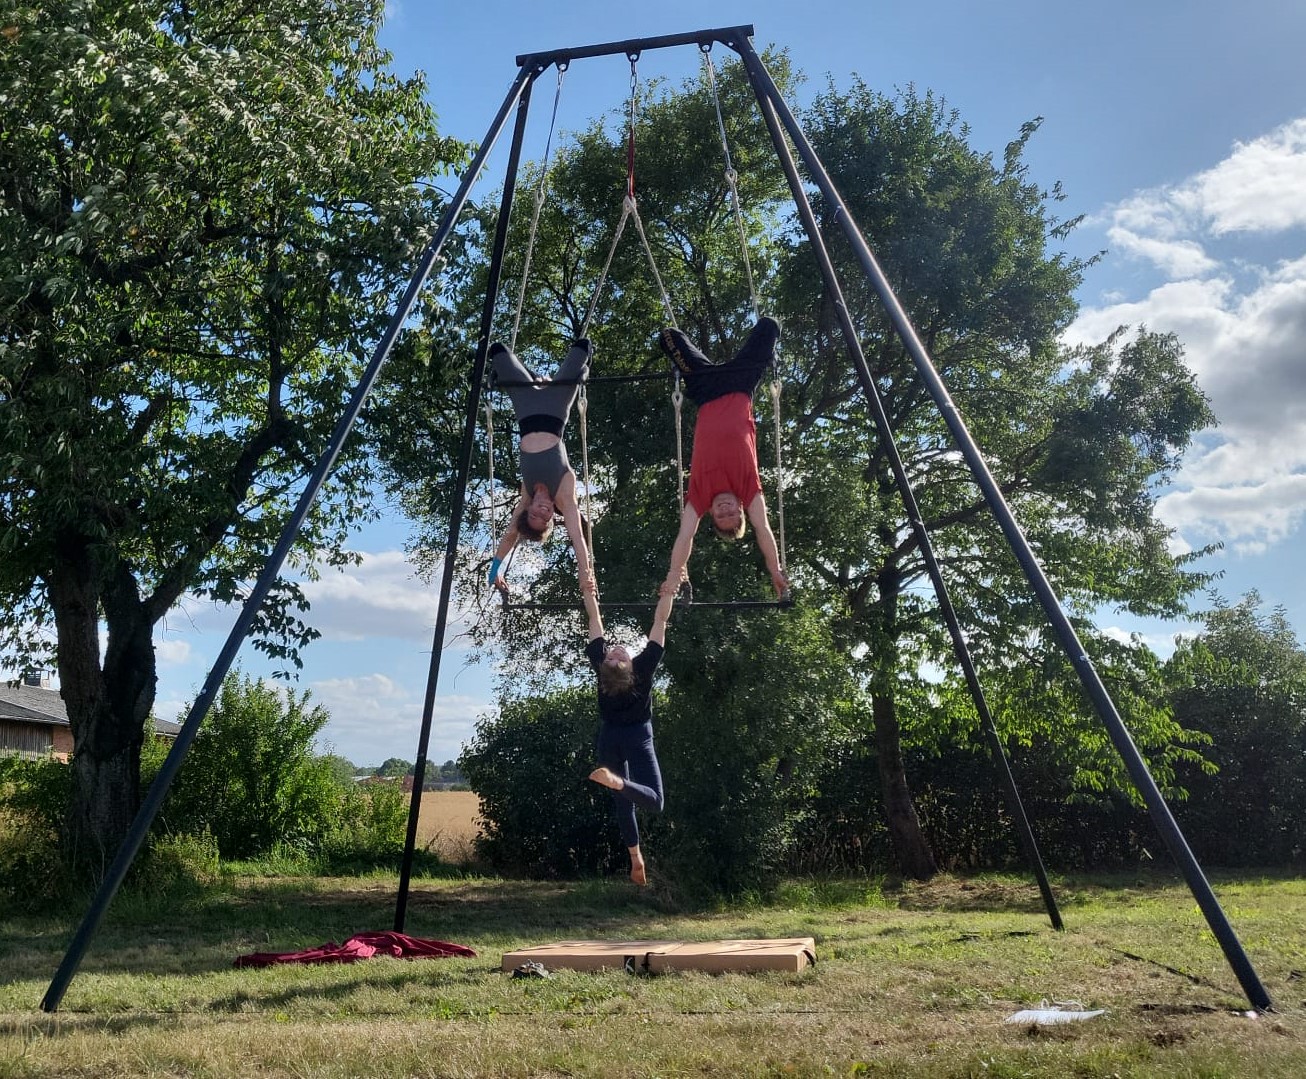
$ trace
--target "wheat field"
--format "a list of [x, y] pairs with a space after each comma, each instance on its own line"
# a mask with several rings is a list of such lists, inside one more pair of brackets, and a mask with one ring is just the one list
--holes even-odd
[[463, 864], [472, 860], [474, 840], [479, 831], [480, 802], [477, 795], [470, 791], [426, 791], [422, 795], [418, 826], [417, 845], [419, 849], [430, 849], [447, 862]]

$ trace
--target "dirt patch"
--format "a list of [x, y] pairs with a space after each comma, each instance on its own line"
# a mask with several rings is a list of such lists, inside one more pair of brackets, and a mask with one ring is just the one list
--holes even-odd
[[417, 838], [417, 847], [435, 851], [445, 861], [457, 864], [465, 864], [471, 861], [474, 853], [474, 841], [480, 830], [480, 798], [472, 791], [425, 791], [422, 796]]

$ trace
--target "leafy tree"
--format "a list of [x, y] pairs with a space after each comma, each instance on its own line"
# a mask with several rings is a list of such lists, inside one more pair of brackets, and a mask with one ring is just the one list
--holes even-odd
[[591, 691], [572, 690], [502, 702], [499, 714], [479, 720], [474, 738], [460, 757], [461, 768], [480, 797], [484, 828], [477, 847], [492, 865], [505, 870], [544, 876], [572, 876], [620, 867], [624, 853], [611, 816], [608, 793], [586, 779], [593, 765], [593, 747], [597, 718]]
[[[1175, 615], [1204, 580], [1167, 552], [1168, 529], [1154, 516], [1155, 490], [1174, 472], [1190, 437], [1213, 419], [1173, 337], [1141, 332], [1130, 342], [1116, 336], [1096, 348], [1066, 352], [1056, 338], [1076, 310], [1073, 298], [1084, 264], [1047, 250], [1074, 225], [1051, 215], [1061, 191], [1046, 192], [1030, 181], [1021, 155], [1039, 123], [1027, 124], [999, 163], [971, 149], [959, 118], [930, 95], [879, 96], [856, 80], [851, 91], [823, 93], [806, 118], [809, 136], [884, 268], [1008, 501], [1085, 638], [1095, 639], [1091, 618], [1102, 604], [1120, 604], [1139, 614]], [[796, 237], [782, 269], [779, 288], [786, 311], [786, 353], [804, 357], [792, 375], [797, 485], [793, 546], [811, 597], [825, 596], [842, 650], [859, 661], [871, 695], [870, 728], [893, 849], [905, 873], [927, 877], [935, 862], [919, 826], [904, 762], [904, 745], [927, 740], [926, 711], [902, 706], [929, 698], [928, 665], [952, 665], [915, 534], [905, 528], [899, 491], [842, 347], [830, 298], [811, 304], [814, 267], [806, 238]], [[1019, 741], [1055, 725], [1055, 743], [1079, 755], [1084, 783], [1119, 782], [1124, 774], [1092, 717], [1011, 553], [885, 314], [841, 240], [831, 246], [846, 283], [846, 299], [947, 582], [983, 677], [995, 686], [1007, 735]], [[1182, 751], [1182, 732], [1139, 684], [1143, 648], [1119, 649], [1098, 638], [1094, 648], [1109, 680], [1128, 692], [1122, 705], [1139, 741], [1161, 764]], [[827, 235], [839, 236], [833, 208], [817, 198], [815, 212]]]
[[352, 785], [359, 770], [354, 764], [344, 757], [334, 754], [326, 754], [320, 758], [329, 768], [338, 781], [345, 786]]
[[[1121, 646], [1097, 637], [1091, 622], [1104, 604], [1152, 615], [1176, 616], [1206, 579], [1168, 551], [1169, 531], [1154, 515], [1155, 493], [1175, 471], [1190, 438], [1213, 419], [1175, 338], [1142, 330], [1075, 351], [1060, 345], [1085, 264], [1052, 249], [1075, 225], [1054, 215], [1062, 193], [1032, 183], [1022, 156], [1039, 123], [1026, 124], [999, 161], [970, 147], [964, 123], [932, 95], [879, 96], [856, 79], [848, 92], [828, 89], [805, 116], [807, 133], [879, 257], [1000, 484], [1162, 782], [1191, 750], [1163, 700], [1158, 672], [1141, 645]], [[927, 877], [937, 865], [918, 818], [906, 765], [911, 746], [938, 744], [939, 694], [956, 701], [949, 642], [892, 471], [849, 361], [807, 237], [787, 214], [787, 189], [738, 67], [726, 64], [721, 79], [755, 276], [767, 310], [781, 316], [787, 542], [790, 574], [851, 679], [811, 719], [838, 727], [841, 758], [859, 773], [849, 795], [882, 801], [896, 861], [910, 875]], [[1089, 794], [1128, 782], [1012, 555], [887, 317], [842, 238], [832, 207], [817, 197], [813, 206], [845, 283], [845, 298], [982, 676], [992, 687], [1008, 742], [1045, 745]], [[641, 214], [679, 322], [712, 356], [728, 357], [752, 318], [720, 157], [715, 111], [700, 84], [658, 90], [642, 111], [636, 142], [659, 152], [637, 158]], [[607, 599], [647, 598], [663, 574], [677, 511], [674, 431], [665, 392], [625, 383], [591, 390], [586, 415], [599, 583]], [[524, 350], [547, 371], [591, 298], [594, 259], [605, 254], [624, 166], [622, 125], [597, 123], [562, 149], [553, 164], [523, 317]], [[689, 684], [700, 713], [730, 723], [743, 684], [785, 707], [770, 672], [785, 669], [790, 629], [748, 641], [748, 667], [737, 677], [726, 671], [740, 628], [723, 620], [680, 665], [677, 624], [669, 634], [670, 697]], [[667, 369], [649, 340], [666, 315], [637, 243], [619, 249], [592, 328], [600, 374], [633, 374]], [[488, 610], [472, 634], [505, 650], [505, 683], [545, 693], [576, 668], [576, 620], [543, 610], [495, 619]], [[460, 428], [446, 425], [416, 452], [391, 459], [397, 485], [428, 510], [423, 541], [438, 558], [446, 469]], [[767, 585], [752, 547], [700, 542], [691, 567], [698, 596], [763, 598]], [[523, 554], [514, 582], [542, 599], [575, 598], [575, 578], [567, 544]], [[482, 498], [459, 568], [473, 595], [491, 521]], [[447, 382], [414, 373], [403, 385], [426, 401], [422, 416], [452, 416]], [[468, 328], [485, 282], [474, 264], [453, 290], [452, 309]], [[714, 760], [716, 728], [704, 723], [683, 731], [690, 761]], [[783, 722], [760, 724], [748, 761], [781, 756]], [[766, 423], [758, 446], [769, 483], [775, 443]], [[771, 57], [782, 93], [796, 80], [782, 56]], [[519, 254], [505, 266], [504, 296], [516, 296]], [[474, 252], [494, 221], [486, 209], [467, 243]], [[963, 701], [946, 722], [974, 724], [973, 709]], [[638, 633], [638, 623], [614, 610], [613, 628]], [[713, 800], [707, 775], [694, 795]]]
[[[153, 626], [187, 593], [234, 602], [261, 568], [312, 463], [316, 460], [434, 220], [437, 195], [421, 181], [464, 159], [464, 148], [438, 136], [421, 78], [397, 78], [376, 41], [381, 0], [272, 0], [262, 4], [57, 0], [9, 8], [0, 60], [0, 92], [7, 116], [0, 135], [0, 477], [0, 652], [9, 666], [43, 665], [54, 652], [74, 737], [74, 792], [65, 830], [70, 850], [96, 864], [119, 844], [138, 805], [139, 750], [156, 687]], [[309, 574], [316, 559], [341, 562], [348, 525], [369, 511], [371, 469], [366, 452], [349, 449], [303, 530], [290, 562]], [[299, 617], [303, 595], [283, 580], [260, 612], [255, 639], [268, 654], [291, 661], [314, 633]]]
[[344, 788], [329, 761], [312, 753], [314, 740], [330, 718], [324, 707], [309, 707], [310, 693], [281, 692], [267, 684], [233, 673], [225, 679], [218, 697], [177, 776], [163, 810], [164, 826], [168, 832], [196, 835], [211, 833], [223, 857], [245, 857], [266, 852], [279, 843], [313, 848], [340, 827]]
[[1182, 776], [1191, 796], [1179, 815], [1194, 850], [1207, 861], [1225, 866], [1301, 863], [1306, 847], [1306, 657], [1281, 607], [1265, 614], [1259, 594], [1253, 591], [1232, 607], [1222, 603], [1206, 617], [1206, 629], [1196, 637], [1180, 641], [1166, 668], [1174, 711], [1183, 722], [1207, 736], [1212, 746], [1207, 754], [1215, 768], [1186, 768]]
[[413, 763], [397, 758], [389, 758], [377, 768], [375, 774], [380, 777], [395, 778], [405, 777], [413, 773], [415, 767]]

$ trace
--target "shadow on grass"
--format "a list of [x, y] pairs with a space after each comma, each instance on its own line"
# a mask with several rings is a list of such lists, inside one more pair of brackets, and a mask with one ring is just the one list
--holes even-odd
[[[176, 897], [123, 893], [111, 907], [81, 963], [80, 974], [182, 976], [229, 971], [236, 956], [253, 952], [289, 952], [347, 938], [358, 932], [394, 929], [398, 879], [389, 874], [354, 878], [249, 876], [228, 877], [199, 894]], [[528, 940], [662, 936], [668, 920], [735, 909], [675, 902], [652, 890], [639, 889], [623, 880], [539, 881], [421, 876], [411, 882], [404, 931], [412, 935], [473, 946], [493, 966], [498, 953]], [[929, 882], [873, 881], [803, 881], [782, 886], [777, 902], [792, 909], [889, 908], [946, 913], [1003, 912], [1042, 916], [1042, 900], [1034, 883], [1017, 875], [962, 877], [942, 875]], [[44, 984], [51, 978], [86, 910], [79, 906], [33, 916], [0, 913], [0, 986], [32, 981]], [[1186, 889], [1176, 874], [1151, 871], [1066, 878], [1053, 883], [1060, 906], [1128, 903], [1142, 894]], [[397, 976], [429, 984], [433, 972], [426, 968]], [[237, 1011], [244, 1003], [236, 992], [220, 1009]], [[1232, 873], [1215, 885], [1248, 879]]]
[[[125, 895], [110, 908], [81, 962], [80, 973], [189, 975], [229, 969], [237, 955], [255, 952], [289, 952], [347, 938], [359, 932], [394, 929], [398, 883], [392, 878], [250, 878], [225, 881], [174, 907], [165, 898]], [[561, 937], [628, 934], [658, 915], [656, 904], [629, 884], [618, 881], [552, 882], [416, 879], [411, 882], [404, 933], [469, 945], [480, 951], [495, 950], [533, 934]], [[44, 915], [0, 916], [0, 985], [51, 978], [85, 912], [79, 909]]]

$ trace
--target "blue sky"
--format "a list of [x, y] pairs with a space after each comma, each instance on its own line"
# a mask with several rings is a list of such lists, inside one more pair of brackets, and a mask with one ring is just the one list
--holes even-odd
[[[1191, 548], [1221, 540], [1225, 550], [1202, 565], [1225, 574], [1218, 590], [1231, 600], [1256, 587], [1269, 605], [1283, 605], [1301, 634], [1306, 628], [1306, 586], [1299, 570], [1306, 488], [1306, 102], [1306, 7], [1297, 0], [1138, 0], [1090, 4], [916, 0], [914, 4], [792, 2], [614, 4], [430, 3], [390, 3], [383, 39], [400, 71], [424, 70], [443, 132], [471, 140], [482, 138], [516, 74], [517, 54], [752, 23], [755, 47], [784, 46], [808, 79], [796, 106], [824, 87], [827, 75], [844, 87], [854, 71], [878, 91], [913, 85], [943, 96], [970, 126], [973, 147], [999, 155], [1027, 119], [1045, 118], [1026, 155], [1034, 181], [1065, 186], [1064, 216], [1086, 215], [1066, 249], [1075, 254], [1108, 253], [1087, 275], [1070, 341], [1097, 341], [1119, 323], [1177, 332], [1222, 424], [1195, 446], [1178, 481], [1161, 499], [1161, 513]], [[334, 716], [323, 742], [361, 765], [415, 756], [438, 590], [415, 578], [402, 555], [407, 525], [394, 519], [358, 534], [364, 564], [349, 573], [330, 572], [308, 590], [323, 639], [307, 650], [301, 682]], [[172, 615], [160, 633], [159, 715], [173, 719], [194, 695], [236, 615], [195, 606]], [[453, 758], [493, 698], [489, 672], [465, 667], [454, 616], [444, 656], [429, 759]], [[624, 57], [578, 61], [567, 75], [559, 124], [575, 130], [621, 103], [630, 77]], [[697, 69], [697, 51], [692, 47], [648, 53], [640, 62], [641, 77], [683, 78]], [[1115, 632], [1143, 632], [1164, 655], [1181, 626], [1139, 623], [1105, 611], [1102, 625]], [[532, 124], [546, 125], [554, 75], [546, 73], [536, 91]], [[246, 647], [237, 664], [254, 674], [263, 670], [257, 654]], [[476, 196], [492, 190], [501, 148]]]

